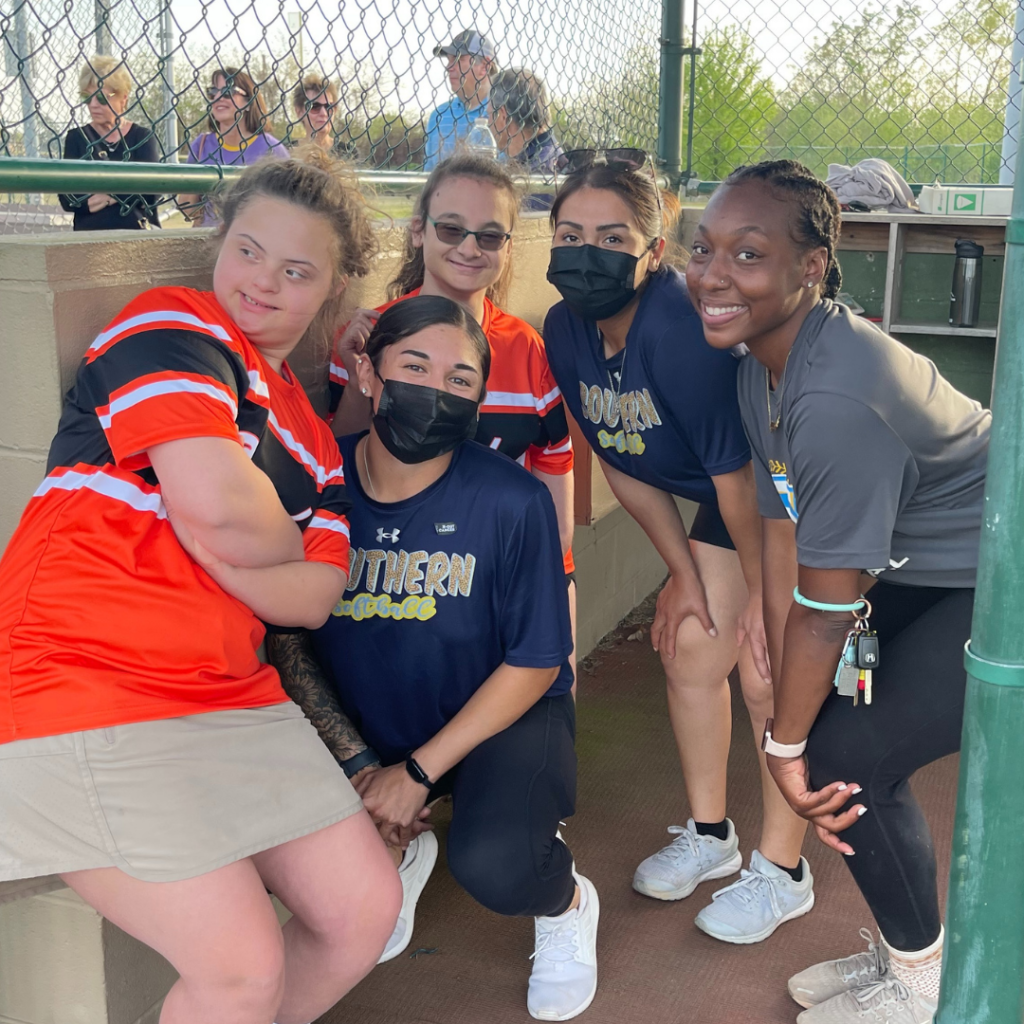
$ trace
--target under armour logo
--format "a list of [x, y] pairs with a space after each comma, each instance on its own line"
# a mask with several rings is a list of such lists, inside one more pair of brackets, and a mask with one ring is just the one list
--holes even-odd
[[376, 532], [376, 539], [378, 543], [382, 543], [385, 539], [392, 543], [397, 543], [399, 539], [400, 529], [396, 528], [390, 532], [386, 532], [383, 528], [378, 528]]

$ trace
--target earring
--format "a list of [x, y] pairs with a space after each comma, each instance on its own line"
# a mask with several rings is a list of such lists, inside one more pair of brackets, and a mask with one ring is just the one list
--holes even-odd
[[368, 395], [368, 389], [364, 386], [361, 390], [364, 396]]
[[724, 279], [720, 279], [720, 284], [724, 286], [726, 284], [726, 280]]
[[815, 282], [811, 281], [806, 282], [806, 287], [810, 289], [810, 288], [814, 287]]

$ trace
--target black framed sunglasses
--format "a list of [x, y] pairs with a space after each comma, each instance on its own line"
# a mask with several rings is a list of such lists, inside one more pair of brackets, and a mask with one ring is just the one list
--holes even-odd
[[637, 148], [622, 147], [618, 148], [591, 148], [571, 150], [559, 156], [554, 165], [557, 173], [567, 174], [586, 169], [596, 164], [605, 164], [616, 167], [623, 167], [630, 170], [637, 171], [650, 161], [649, 155], [644, 150]]
[[101, 89], [98, 89], [91, 93], [82, 92], [80, 95], [81, 103], [88, 104], [95, 97], [99, 99], [100, 103], [105, 106], [109, 106], [109, 100]]
[[233, 95], [247, 97], [247, 92], [242, 88], [235, 86], [224, 86], [222, 87], [212, 87], [207, 89], [205, 93], [209, 102], [214, 102], [223, 97], [229, 97]]
[[319, 101], [311, 101], [307, 100], [305, 103], [305, 108], [307, 112], [317, 111], [321, 111], [328, 114], [334, 109], [335, 104]]
[[433, 225], [438, 239], [442, 242], [449, 245], [460, 245], [468, 235], [474, 236], [477, 246], [484, 251], [500, 251], [512, 237], [511, 233], [490, 230], [472, 231], [455, 224], [446, 222], [438, 222], [428, 215], [427, 220]]

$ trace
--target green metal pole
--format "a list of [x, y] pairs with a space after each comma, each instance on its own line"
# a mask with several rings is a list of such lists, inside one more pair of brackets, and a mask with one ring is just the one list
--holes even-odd
[[658, 154], [659, 162], [673, 190], [678, 187], [682, 166], [683, 57], [685, 48], [684, 33], [684, 0], [663, 0], [660, 66]]
[[683, 51], [689, 58], [689, 75], [686, 160], [683, 176], [687, 183], [694, 177], [693, 158], [695, 122], [696, 87], [696, 59], [703, 51], [697, 47], [698, 12], [699, 0], [693, 0], [693, 9], [691, 45]]
[[1004, 287], [993, 393], [993, 419], [972, 637], [964, 657], [968, 674], [960, 774], [947, 918], [942, 987], [937, 1024], [1020, 1024], [1024, 1016], [1024, 849], [1019, 838], [1024, 816], [1024, 790], [1021, 767], [1024, 744], [1024, 408], [1024, 164], [1018, 150], [1011, 219], [1007, 225]]
[[[0, 192], [38, 192], [76, 194], [98, 192], [126, 194], [141, 194], [210, 193], [224, 180], [236, 179], [245, 169], [241, 166], [229, 167], [191, 164], [32, 159], [0, 157]], [[428, 177], [425, 173], [368, 171], [358, 173], [359, 179], [380, 187], [404, 189], [423, 185]], [[535, 183], [535, 187], [551, 187], [549, 178], [546, 183]]]

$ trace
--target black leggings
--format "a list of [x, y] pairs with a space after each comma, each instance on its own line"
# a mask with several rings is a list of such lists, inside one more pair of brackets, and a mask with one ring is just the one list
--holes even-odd
[[566, 845], [555, 837], [560, 821], [574, 814], [576, 793], [575, 704], [570, 694], [541, 699], [510, 727], [482, 743], [435, 785], [429, 799], [452, 793], [453, 807], [447, 843], [448, 866], [457, 882], [482, 905], [499, 914], [511, 916], [553, 916], [565, 912], [574, 897], [575, 883], [572, 874], [572, 856]]
[[907, 587], [880, 582], [867, 594], [874, 609], [870, 625], [880, 634], [880, 669], [873, 674], [873, 704], [854, 707], [851, 699], [829, 694], [809, 736], [807, 752], [812, 786], [817, 789], [837, 780], [860, 783], [864, 791], [852, 800], [864, 803], [868, 812], [841, 835], [856, 852], [846, 861], [886, 940], [897, 949], [914, 952], [935, 942], [941, 927], [937, 890], [935, 857], [929, 827], [910, 789], [909, 778], [919, 768], [960, 749], [966, 678], [962, 650], [970, 634], [974, 590]]

